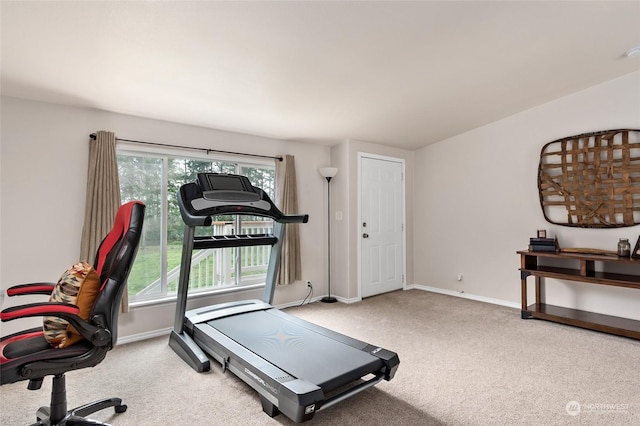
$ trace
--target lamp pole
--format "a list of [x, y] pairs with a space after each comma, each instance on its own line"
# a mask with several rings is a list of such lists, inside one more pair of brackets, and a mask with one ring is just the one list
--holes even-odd
[[331, 180], [337, 173], [338, 169], [333, 167], [324, 167], [319, 169], [320, 174], [327, 180], [327, 251], [328, 255], [327, 264], [328, 265], [327, 272], [328, 292], [328, 296], [323, 297], [320, 301], [326, 303], [333, 303], [338, 302], [336, 298], [331, 296], [331, 211], [330, 204], [331, 200], [330, 193], [330, 185]]

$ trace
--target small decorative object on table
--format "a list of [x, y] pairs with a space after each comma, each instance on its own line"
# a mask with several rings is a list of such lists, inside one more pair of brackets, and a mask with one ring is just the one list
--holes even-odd
[[617, 252], [618, 256], [623, 257], [629, 257], [631, 253], [631, 247], [629, 242], [627, 238], [620, 238], [618, 244], [617, 248]]
[[559, 246], [557, 238], [530, 238], [529, 250], [535, 252], [555, 252], [559, 251]]
[[546, 238], [546, 230], [544, 229], [538, 229], [537, 232], [537, 238]]

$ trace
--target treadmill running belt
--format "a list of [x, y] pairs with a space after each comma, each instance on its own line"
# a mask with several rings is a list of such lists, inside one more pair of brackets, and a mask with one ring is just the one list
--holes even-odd
[[294, 377], [303, 379], [320, 387], [326, 392], [353, 381], [381, 368], [384, 364], [380, 359], [370, 354], [278, 316], [270, 314], [268, 310], [252, 312], [213, 320], [206, 323], [262, 358]]

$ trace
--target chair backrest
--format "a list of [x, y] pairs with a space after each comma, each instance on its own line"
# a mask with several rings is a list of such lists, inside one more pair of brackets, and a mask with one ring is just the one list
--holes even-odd
[[126, 281], [134, 261], [141, 235], [144, 217], [145, 205], [139, 201], [132, 201], [121, 205], [116, 215], [113, 228], [100, 244], [95, 259], [94, 267], [100, 277], [101, 287], [90, 315], [90, 321], [97, 322], [111, 332], [111, 348], [115, 345], [117, 338], [118, 315], [120, 311], [121, 301]]

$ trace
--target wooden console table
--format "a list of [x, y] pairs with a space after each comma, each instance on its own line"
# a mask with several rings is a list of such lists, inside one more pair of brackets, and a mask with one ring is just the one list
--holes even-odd
[[[632, 288], [640, 290], [640, 259], [625, 258], [613, 256], [571, 253], [519, 251], [521, 259], [521, 283], [522, 319], [537, 318], [637, 339], [640, 339], [640, 321], [546, 304], [542, 299], [541, 290], [542, 277], [604, 285]], [[625, 274], [595, 271], [595, 262], [625, 264], [633, 264], [634, 274]], [[530, 275], [535, 277], [535, 304], [527, 305], [527, 279]], [[539, 265], [538, 258], [556, 258], [564, 267]], [[640, 297], [637, 307], [640, 311]]]

